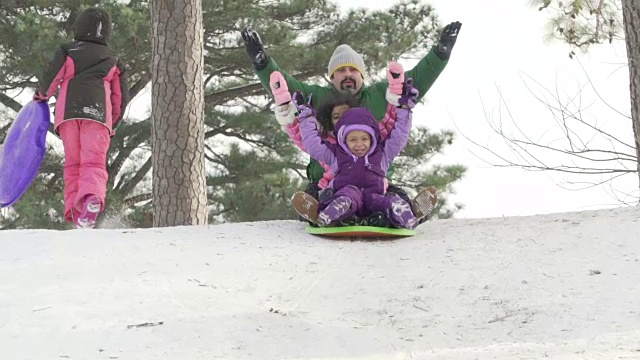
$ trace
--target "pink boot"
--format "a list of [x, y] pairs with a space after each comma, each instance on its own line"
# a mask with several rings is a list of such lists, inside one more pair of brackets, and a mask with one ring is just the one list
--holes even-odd
[[401, 95], [403, 87], [404, 79], [404, 72], [403, 68], [401, 64], [397, 62], [390, 62], [387, 71], [388, 88], [391, 93], [397, 95]]
[[101, 210], [102, 205], [100, 200], [98, 196], [94, 195], [88, 195], [84, 197], [82, 204], [82, 210], [78, 216], [76, 223], [76, 228], [94, 228], [96, 220]]
[[278, 71], [274, 71], [270, 76], [270, 87], [274, 97], [275, 104], [278, 106], [291, 102], [291, 95], [288, 90], [288, 86], [282, 74]]

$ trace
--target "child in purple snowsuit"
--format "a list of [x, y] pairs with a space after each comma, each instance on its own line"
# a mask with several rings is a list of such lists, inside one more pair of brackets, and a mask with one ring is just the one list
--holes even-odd
[[414, 215], [409, 204], [397, 195], [385, 193], [385, 177], [389, 166], [394, 158], [399, 155], [406, 145], [410, 134], [412, 115], [411, 109], [415, 106], [415, 100], [418, 95], [417, 89], [413, 88], [411, 79], [406, 81], [400, 101], [401, 108], [397, 108], [397, 119], [386, 140], [381, 139], [378, 123], [372, 113], [365, 108], [352, 108], [344, 112], [335, 127], [334, 134], [339, 143], [335, 144], [323, 140], [319, 132], [314, 110], [306, 104], [298, 105], [302, 143], [309, 154], [317, 161], [330, 165], [335, 177], [329, 185], [336, 193], [319, 204], [318, 224], [323, 226], [335, 224], [354, 214], [363, 217], [373, 212], [380, 211], [384, 212], [396, 227], [412, 229], [417, 226], [418, 220]]

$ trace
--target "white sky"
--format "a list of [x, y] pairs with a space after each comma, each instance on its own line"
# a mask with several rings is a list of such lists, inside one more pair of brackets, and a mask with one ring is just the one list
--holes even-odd
[[[628, 78], [625, 49], [623, 42], [596, 47], [587, 55], [579, 55], [579, 62], [568, 58], [569, 47], [558, 41], [545, 42], [546, 15], [529, 6], [528, 0], [492, 0], [488, 2], [473, 0], [431, 0], [443, 24], [455, 21], [462, 21], [462, 29], [451, 59], [446, 69], [427, 94], [426, 101], [415, 109], [414, 123], [434, 129], [454, 129], [458, 135], [457, 141], [440, 161], [444, 163], [459, 163], [468, 166], [467, 176], [455, 186], [456, 194], [452, 199], [466, 206], [456, 217], [485, 217], [534, 214], [580, 210], [621, 205], [612, 196], [612, 190], [606, 186], [579, 191], [566, 190], [558, 185], [570, 181], [598, 180], [553, 172], [530, 172], [517, 168], [491, 168], [483, 160], [499, 163], [497, 159], [465, 139], [460, 133], [479, 143], [486, 145], [508, 157], [513, 158], [500, 137], [492, 132], [484, 116], [481, 100], [496, 122], [499, 102], [499, 96], [496, 86], [500, 88], [518, 125], [524, 128], [534, 139], [546, 132], [558, 130], [549, 114], [534, 98], [522, 82], [521, 76], [531, 76], [548, 88], [574, 93], [579, 85], [589, 82], [579, 64], [583, 65], [602, 96], [616, 109], [629, 115]], [[633, 144], [630, 122], [609, 109], [601, 102], [596, 102], [584, 114], [603, 123], [608, 131], [618, 135], [620, 139]], [[350, 7], [365, 7], [372, 10], [391, 7], [397, 1], [381, 0], [374, 3], [368, 0], [353, 0], [348, 2]], [[615, 183], [617, 191], [634, 192], [637, 197], [638, 182], [635, 175], [628, 175]], [[592, 104], [596, 94], [588, 89], [584, 94], [584, 102]], [[413, 67], [413, 62], [403, 62], [405, 69]], [[553, 159], [547, 153], [544, 159]], [[593, 133], [584, 133], [588, 138]]]

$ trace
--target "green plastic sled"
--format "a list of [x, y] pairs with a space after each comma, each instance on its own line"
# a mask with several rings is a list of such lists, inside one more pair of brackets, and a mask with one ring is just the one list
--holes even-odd
[[416, 230], [401, 229], [395, 228], [388, 228], [368, 226], [355, 226], [333, 227], [318, 227], [308, 226], [305, 230], [309, 234], [333, 237], [369, 238], [384, 238], [407, 237], [416, 235]]

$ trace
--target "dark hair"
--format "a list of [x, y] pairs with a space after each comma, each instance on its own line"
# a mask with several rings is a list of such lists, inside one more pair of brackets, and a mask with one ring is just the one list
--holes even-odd
[[339, 95], [330, 98], [322, 102], [317, 109], [317, 119], [322, 128], [321, 131], [321, 136], [325, 137], [334, 131], [334, 126], [332, 122], [332, 117], [331, 115], [333, 110], [336, 106], [345, 105], [349, 106], [349, 108], [360, 107], [361, 105], [361, 100], [354, 95], [341, 93]]

